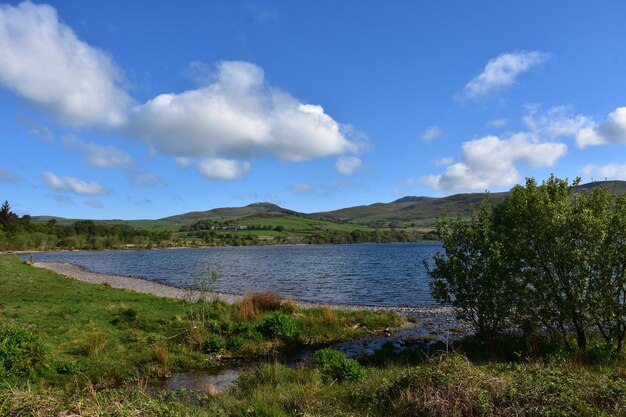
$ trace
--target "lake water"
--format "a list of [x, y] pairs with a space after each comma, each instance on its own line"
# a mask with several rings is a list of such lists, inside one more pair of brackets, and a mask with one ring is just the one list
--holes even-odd
[[105, 274], [140, 277], [174, 286], [193, 286], [199, 271], [207, 267], [219, 274], [214, 286], [216, 291], [234, 293], [272, 291], [282, 296], [302, 300], [340, 304], [418, 307], [435, 305], [428, 286], [430, 280], [423, 266], [423, 260], [430, 261], [436, 252], [441, 250], [441, 243], [421, 243], [367, 244], [230, 247], [133, 251], [51, 252], [32, 254], [35, 261], [67, 262], [79, 265], [90, 271]]

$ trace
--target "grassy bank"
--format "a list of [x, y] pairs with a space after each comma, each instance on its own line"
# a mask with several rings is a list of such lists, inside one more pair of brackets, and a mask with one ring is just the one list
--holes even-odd
[[215, 301], [193, 303], [171, 300], [77, 281], [46, 270], [29, 267], [16, 257], [0, 256], [0, 415], [15, 416], [413, 416], [521, 415], [538, 416], [626, 416], [626, 371], [624, 357], [595, 344], [583, 355], [538, 340], [530, 348], [528, 341], [512, 338], [498, 341], [497, 354], [485, 355], [485, 347], [471, 339], [452, 347], [442, 345], [434, 349], [396, 354], [386, 349], [359, 364], [331, 351], [318, 351], [310, 365], [293, 369], [280, 365], [262, 365], [240, 379], [235, 389], [226, 394], [217, 394], [211, 385], [199, 391], [180, 390], [148, 396], [144, 381], [175, 372], [207, 368], [221, 363], [241, 361], [273, 350], [362, 336], [367, 328], [373, 330], [399, 324], [399, 318], [387, 313], [334, 311], [326, 309], [302, 309], [269, 295], [250, 295], [234, 306]]
[[24, 264], [18, 257], [0, 256], [0, 301], [1, 305], [0, 336], [3, 340], [0, 350], [0, 378], [14, 385], [24, 385], [26, 380], [44, 386], [92, 385], [98, 388], [117, 386], [127, 381], [158, 377], [174, 372], [210, 368], [226, 361], [237, 361], [266, 354], [272, 351], [363, 336], [368, 330], [373, 331], [400, 325], [399, 317], [390, 313], [363, 311], [335, 311], [327, 309], [300, 309], [294, 303], [282, 301], [270, 294], [249, 295], [232, 306], [216, 300], [201, 301], [193, 303], [163, 298], [81, 282]]
[[593, 371], [565, 360], [536, 361], [507, 364], [475, 364], [462, 355], [445, 354], [432, 357], [417, 365], [390, 363], [381, 367], [369, 367], [364, 377], [356, 381], [334, 381], [318, 368], [310, 367], [292, 369], [279, 365], [264, 365], [241, 379], [237, 388], [228, 394], [216, 395], [210, 390], [193, 394], [182, 390], [151, 397], [138, 390], [85, 390], [74, 392], [59, 390], [12, 390], [0, 394], [0, 412], [10, 415], [155, 416], [403, 416], [615, 416], [626, 415], [626, 384], [622, 374]]

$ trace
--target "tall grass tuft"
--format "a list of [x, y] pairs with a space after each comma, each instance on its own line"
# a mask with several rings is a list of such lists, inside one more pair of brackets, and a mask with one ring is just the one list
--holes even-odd
[[239, 321], [254, 321], [264, 312], [272, 312], [281, 310], [281, 301], [280, 297], [270, 291], [262, 293], [248, 293], [244, 295], [242, 300], [235, 305], [235, 318]]

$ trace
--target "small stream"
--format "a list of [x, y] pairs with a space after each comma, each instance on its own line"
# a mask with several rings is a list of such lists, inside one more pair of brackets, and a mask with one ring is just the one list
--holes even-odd
[[[421, 316], [418, 323], [396, 331], [392, 334], [374, 335], [360, 339], [333, 343], [326, 346], [341, 351], [348, 357], [359, 360], [373, 355], [380, 350], [393, 348], [394, 352], [410, 351], [426, 347], [438, 341], [446, 343], [451, 342], [468, 334], [467, 330], [451, 314], [431, 313]], [[169, 391], [182, 388], [203, 392], [220, 393], [225, 392], [235, 386], [240, 375], [254, 370], [260, 363], [279, 363], [292, 367], [307, 365], [315, 351], [325, 346], [316, 346], [315, 348], [302, 348], [289, 352], [275, 354], [256, 361], [236, 366], [230, 366], [186, 373], [174, 374], [170, 377], [156, 382], [149, 387], [149, 392], [156, 393], [163, 390]]]

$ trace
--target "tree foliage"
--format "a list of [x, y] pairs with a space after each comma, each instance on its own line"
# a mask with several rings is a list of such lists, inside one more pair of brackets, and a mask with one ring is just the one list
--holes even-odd
[[457, 309], [459, 317], [471, 322], [481, 336], [490, 337], [506, 329], [519, 329], [527, 333], [542, 331], [560, 337], [567, 342], [573, 337], [579, 349], [586, 349], [590, 332], [597, 332], [620, 351], [626, 332], [626, 197], [615, 195], [603, 187], [577, 191], [578, 180], [572, 183], [552, 176], [540, 185], [528, 178], [525, 185], [514, 187], [507, 199], [495, 206], [485, 203], [465, 222], [443, 218], [437, 225], [443, 242], [445, 254], [436, 255], [433, 267], [427, 270], [431, 276], [433, 296], [439, 301], [449, 303]]

